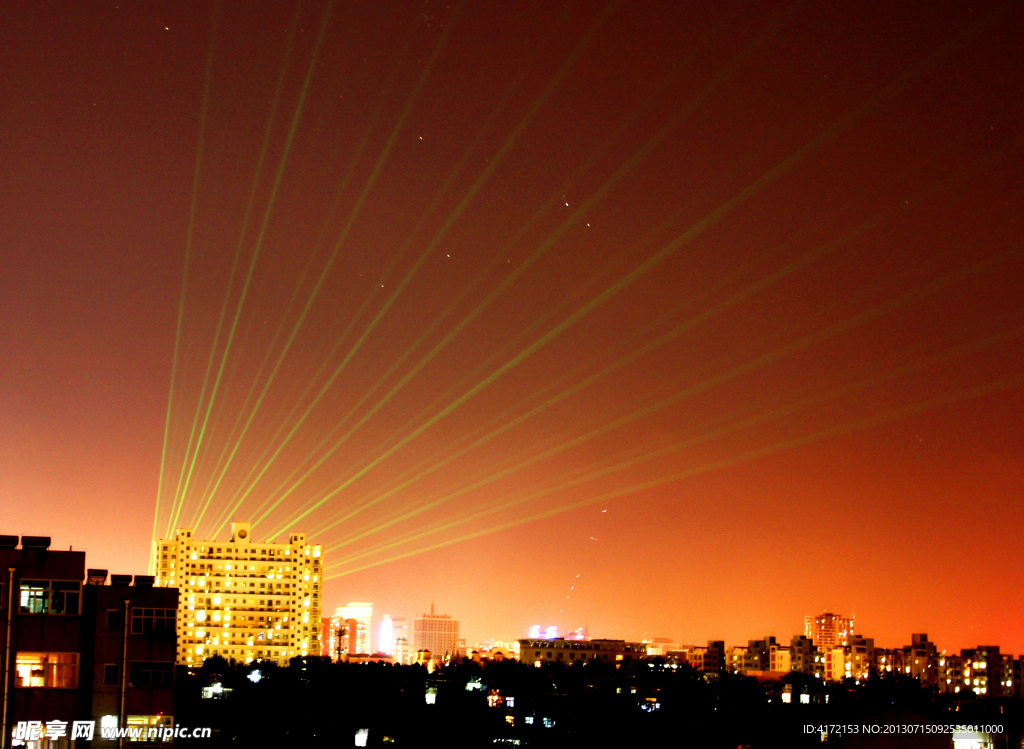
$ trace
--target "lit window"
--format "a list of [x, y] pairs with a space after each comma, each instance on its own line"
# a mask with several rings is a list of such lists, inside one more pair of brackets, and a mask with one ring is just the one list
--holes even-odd
[[78, 688], [78, 653], [59, 653], [19, 652], [17, 656], [15, 687]]
[[76, 615], [80, 614], [80, 583], [69, 581], [47, 580], [22, 580], [20, 587], [20, 611], [24, 614], [45, 614]]

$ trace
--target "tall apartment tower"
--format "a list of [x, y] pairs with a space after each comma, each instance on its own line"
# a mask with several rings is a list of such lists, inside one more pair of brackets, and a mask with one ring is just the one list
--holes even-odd
[[392, 654], [396, 663], [401, 664], [410, 664], [414, 662], [415, 655], [415, 651], [413, 650], [409, 627], [409, 623], [407, 617], [394, 617], [390, 619], [392, 634]]
[[414, 620], [413, 640], [416, 651], [428, 650], [434, 658], [442, 659], [456, 656], [459, 648], [459, 622], [448, 615], [435, 615], [433, 602], [430, 614], [424, 614]]
[[810, 638], [815, 646], [823, 653], [838, 647], [847, 647], [853, 635], [853, 618], [827, 612], [815, 617], [805, 616], [805, 636]]
[[372, 602], [349, 602], [346, 606], [338, 607], [332, 620], [332, 625], [336, 618], [339, 622], [354, 620], [356, 627], [353, 640], [351, 631], [348, 640], [354, 644], [346, 650], [349, 655], [372, 653], [371, 623], [372, 619]]
[[205, 658], [216, 655], [239, 662], [265, 660], [286, 666], [292, 657], [319, 654], [323, 558], [321, 546], [307, 543], [305, 534], [293, 533], [287, 543], [253, 543], [250, 522], [233, 522], [229, 542], [194, 538], [192, 529], [178, 529], [173, 539], [155, 541], [150, 567], [158, 587], [175, 587], [180, 590], [177, 624], [179, 665], [200, 665]]
[[394, 655], [394, 641], [395, 637], [394, 632], [393, 621], [390, 615], [383, 614], [379, 634], [379, 652], [389, 655]]

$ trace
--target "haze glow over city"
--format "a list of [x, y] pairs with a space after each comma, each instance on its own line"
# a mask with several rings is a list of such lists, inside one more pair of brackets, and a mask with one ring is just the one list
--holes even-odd
[[372, 601], [375, 613], [411, 617], [436, 607], [459, 620], [466, 640], [522, 638], [535, 623], [607, 638], [736, 641], [801, 632], [804, 615], [842, 611], [879, 644], [897, 646], [919, 631], [948, 649], [991, 643], [1021, 653], [1024, 442], [1022, 179], [1024, 5], [1012, 3], [384, 3], [22, 3], [5, 7], [2, 40], [4, 157], [0, 177], [0, 533], [51, 536], [54, 548], [87, 550], [90, 567], [145, 573], [152, 541], [191, 527], [199, 538], [227, 538], [231, 521], [249, 521], [259, 541], [300, 532], [323, 547], [326, 613], [349, 601]]

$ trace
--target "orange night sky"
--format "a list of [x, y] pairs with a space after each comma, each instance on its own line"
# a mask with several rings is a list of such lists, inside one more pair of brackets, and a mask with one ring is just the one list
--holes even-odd
[[924, 631], [942, 650], [993, 644], [1020, 655], [1024, 380], [1022, 174], [1024, 6], [1017, 3], [436, 3], [92, 2], [7, 4], [1, 29], [3, 164], [0, 176], [0, 532], [52, 536], [55, 548], [86, 549], [88, 566], [144, 574], [151, 540], [184, 526], [226, 540], [230, 520], [252, 520], [257, 539], [303, 531], [326, 548], [326, 611], [350, 601], [373, 601], [376, 615], [417, 616], [431, 606], [460, 620], [467, 639], [523, 637], [532, 623], [616, 638], [669, 637], [682, 644], [800, 634], [804, 616], [828, 610], [856, 616], [856, 630], [891, 648]]

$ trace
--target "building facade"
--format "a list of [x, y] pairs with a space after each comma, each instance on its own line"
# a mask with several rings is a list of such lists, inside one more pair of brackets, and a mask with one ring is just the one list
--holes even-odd
[[825, 612], [815, 617], [805, 616], [805, 634], [822, 653], [837, 647], [847, 647], [853, 634], [853, 618], [843, 616], [829, 612]]
[[569, 665], [575, 662], [605, 662], [618, 663], [629, 660], [639, 660], [646, 657], [647, 647], [645, 643], [628, 642], [621, 640], [594, 639], [583, 641], [559, 638], [555, 639], [522, 639], [518, 641], [519, 645], [521, 662], [528, 665], [539, 666], [545, 662], [557, 662]]
[[370, 654], [372, 645], [371, 634], [372, 612], [372, 603], [366, 602], [350, 602], [346, 606], [338, 607], [331, 619], [331, 629], [330, 633], [332, 640], [329, 650], [332, 658], [340, 659], [345, 656], [350, 656], [358, 654]]
[[379, 652], [393, 656], [395, 663], [408, 664], [412, 662], [414, 653], [410, 637], [408, 621], [406, 617], [393, 617], [385, 613], [381, 621]]
[[407, 617], [391, 617], [391, 625], [393, 644], [393, 649], [392, 653], [396, 663], [403, 664], [410, 664], [414, 662], [415, 657], [409, 625]]
[[179, 529], [173, 539], [155, 541], [151, 566], [158, 587], [176, 587], [181, 591], [177, 616], [178, 662], [183, 665], [201, 665], [205, 658], [218, 655], [230, 661], [245, 662], [264, 660], [285, 666], [294, 657], [319, 654], [323, 560], [321, 546], [308, 543], [304, 534], [292, 533], [287, 543], [253, 543], [250, 522], [232, 522], [230, 541], [196, 539], [191, 529]]
[[429, 651], [434, 659], [444, 659], [457, 656], [459, 648], [459, 621], [453, 619], [448, 615], [436, 615], [432, 603], [430, 614], [424, 614], [414, 620], [413, 637], [413, 645], [416, 651]]
[[91, 738], [91, 746], [115, 746], [117, 741], [103, 738], [101, 729], [117, 727], [156, 728], [173, 724], [176, 641], [174, 624], [178, 601], [178, 590], [154, 588], [152, 576], [112, 575], [108, 584], [107, 570], [85, 570], [85, 552], [49, 550], [50, 538], [22, 536], [20, 549], [17, 536], [0, 536], [0, 567], [5, 572], [0, 583], [0, 683], [3, 687], [2, 735], [6, 738], [21, 730], [25, 741], [39, 740], [32, 732], [48, 731], [53, 747], [76, 738]]

